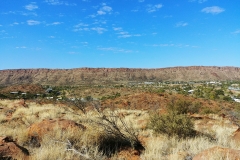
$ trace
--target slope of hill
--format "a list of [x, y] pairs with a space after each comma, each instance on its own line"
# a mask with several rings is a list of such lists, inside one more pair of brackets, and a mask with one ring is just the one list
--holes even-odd
[[240, 80], [240, 68], [236, 67], [219, 67], [211, 66], [207, 67], [203, 66], [192, 66], [188, 67], [176, 67], [168, 68], [146, 69], [140, 69], [118, 68], [88, 68], [66, 69], [20, 69], [4, 70], [0, 70], [0, 85], [4, 85], [23, 84], [27, 83], [49, 85], [76, 85], [88, 83], [90, 84], [94, 83], [97, 84], [101, 83], [120, 82], [122, 83], [130, 81], [199, 81], [222, 80]]

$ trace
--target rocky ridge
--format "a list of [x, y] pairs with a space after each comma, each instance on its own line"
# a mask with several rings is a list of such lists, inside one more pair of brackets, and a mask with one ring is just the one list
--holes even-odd
[[205, 66], [192, 66], [188, 67], [177, 67], [167, 68], [145, 69], [135, 68], [137, 69], [123, 68], [87, 68], [65, 69], [18, 69], [0, 70], [0, 85], [27, 84], [25, 83], [48, 85], [76, 85], [89, 83], [90, 84], [107, 84], [111, 82], [116, 82], [121, 83], [133, 81], [205, 81], [216, 80], [220, 81], [227, 80], [240, 80], [240, 68], [236, 67], [227, 67]]

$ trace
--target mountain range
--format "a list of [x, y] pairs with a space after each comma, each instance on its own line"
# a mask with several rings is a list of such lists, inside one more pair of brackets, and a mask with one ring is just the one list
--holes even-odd
[[86, 68], [64, 69], [14, 69], [0, 70], [0, 85], [5, 85], [3, 86], [18, 84], [30, 84], [53, 85], [70, 85], [93, 84], [104, 84], [117, 83], [138, 82], [151, 81], [149, 82], [170, 81], [215, 81], [236, 80], [240, 80], [240, 67], [228, 67], [206, 66], [189, 66], [187, 67], [179, 67], [159, 68], [153, 69], [131, 68]]

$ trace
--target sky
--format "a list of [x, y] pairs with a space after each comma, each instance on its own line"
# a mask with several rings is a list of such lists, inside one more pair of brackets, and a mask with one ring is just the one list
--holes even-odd
[[160, 68], [180, 66], [231, 66], [240, 67], [240, 0], [129, 0], [29, 0], [0, 0], [0, 70], [9, 69], [22, 69], [41, 68], [66, 69], [86, 67], [95, 68]]

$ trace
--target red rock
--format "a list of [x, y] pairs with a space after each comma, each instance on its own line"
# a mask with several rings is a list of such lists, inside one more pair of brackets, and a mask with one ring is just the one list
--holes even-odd
[[11, 138], [7, 137], [0, 137], [0, 159], [11, 159], [28, 160], [29, 158], [29, 154], [28, 150], [23, 147], [20, 146], [14, 142]]
[[235, 143], [240, 144], [240, 128], [239, 128], [233, 133], [232, 140], [234, 140], [234, 142], [237, 142]]
[[223, 159], [236, 160], [240, 160], [240, 150], [237, 150], [228, 148], [224, 148], [216, 146], [215, 147], [205, 150], [193, 157], [193, 160], [200, 160], [217, 159]]
[[39, 139], [40, 141], [42, 136], [51, 132], [57, 127], [58, 129], [67, 130], [72, 130], [72, 131], [80, 129], [84, 130], [87, 128], [81, 124], [79, 124], [73, 121], [64, 119], [46, 119], [42, 121], [41, 122], [32, 124], [29, 128], [28, 131], [28, 136], [31, 137], [38, 137], [38, 141]]
[[136, 150], [132, 149], [124, 149], [126, 150], [122, 150], [118, 153], [117, 158], [117, 159], [132, 160], [140, 160], [140, 152]]

